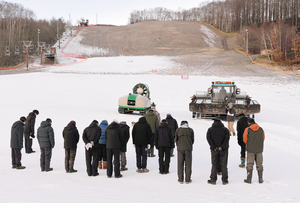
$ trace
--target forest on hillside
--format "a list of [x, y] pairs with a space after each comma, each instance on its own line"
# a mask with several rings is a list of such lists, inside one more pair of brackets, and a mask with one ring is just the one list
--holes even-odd
[[[24, 46], [24, 41], [32, 41], [31, 45], [29, 48], [30, 54], [38, 54], [38, 42], [44, 42], [47, 47], [51, 46], [57, 41], [57, 37], [61, 36], [65, 29], [66, 24], [62, 18], [58, 19], [54, 18], [50, 20], [36, 20], [35, 13], [29, 9], [25, 9], [21, 4], [12, 3], [1, 1], [0, 6], [0, 68], [15, 66], [20, 63], [25, 61], [26, 54], [26, 50]], [[39, 44], [42, 46], [42, 43]]]
[[227, 33], [235, 32], [239, 33], [239, 39], [240, 47], [246, 52], [248, 41], [248, 50], [250, 54], [260, 54], [262, 50], [269, 50], [268, 58], [284, 64], [300, 63], [300, 39], [298, 34], [299, 30], [299, 0], [226, 0], [220, 1], [214, 0], [203, 3], [196, 7], [190, 9], [174, 11], [161, 7], [133, 11], [130, 15], [130, 22], [131, 24], [149, 20], [164, 21], [200, 21], [205, 22]]

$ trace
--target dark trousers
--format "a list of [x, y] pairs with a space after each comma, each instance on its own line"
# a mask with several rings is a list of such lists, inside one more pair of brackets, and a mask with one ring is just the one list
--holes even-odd
[[178, 151], [178, 181], [183, 182], [184, 178], [184, 167], [185, 169], [185, 181], [188, 182], [191, 180], [192, 168], [192, 151]]
[[241, 148], [241, 152], [239, 153], [241, 153], [241, 157], [244, 158], [246, 157], [246, 151], [245, 153], [246, 149], [246, 144], [242, 141], [237, 143], [239, 144]]
[[94, 148], [94, 147], [87, 150], [85, 150], [86, 158], [86, 162], [87, 172], [88, 176], [94, 176], [98, 175], [98, 167], [99, 157], [98, 159], [99, 153], [99, 148]]
[[24, 133], [25, 141], [25, 152], [27, 153], [31, 153], [33, 151], [32, 148], [32, 139], [30, 138], [30, 134], [28, 133]]
[[47, 170], [50, 168], [50, 163], [52, 155], [52, 148], [40, 148], [41, 151], [40, 162], [41, 169], [42, 171]]
[[75, 169], [72, 167], [74, 167], [74, 163], [76, 155], [76, 148], [74, 149], [65, 149], [65, 169], [68, 173], [71, 169]]
[[137, 168], [139, 169], [143, 169], [147, 167], [147, 148], [146, 146], [136, 145], [135, 144], [136, 152], [136, 156]]
[[120, 149], [112, 148], [107, 148], [107, 176], [110, 177], [112, 176], [113, 168], [113, 161], [112, 161], [114, 158], [114, 169], [115, 177], [121, 176], [120, 175]]
[[228, 171], [227, 167], [228, 157], [228, 150], [224, 150], [218, 151], [211, 150], [211, 160], [212, 166], [210, 178], [211, 180], [216, 181], [217, 179], [217, 167], [219, 163], [221, 166], [222, 177], [222, 181], [228, 181]]
[[149, 157], [153, 157], [154, 155], [154, 139], [155, 133], [151, 133], [151, 138], [150, 149], [147, 150], [147, 156]]
[[13, 148], [11, 149], [12, 165], [18, 167], [22, 165], [21, 163], [21, 159], [22, 155], [21, 152], [21, 148]]
[[158, 148], [159, 160], [159, 172], [162, 173], [169, 173], [170, 157], [170, 149], [172, 148], [168, 147], [160, 147]]
[[106, 161], [107, 161], [107, 155], [106, 144], [100, 144], [99, 153], [99, 161], [103, 161], [101, 160]]

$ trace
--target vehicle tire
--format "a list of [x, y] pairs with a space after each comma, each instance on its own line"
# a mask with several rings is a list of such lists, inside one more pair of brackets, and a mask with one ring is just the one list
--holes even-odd
[[120, 114], [125, 114], [125, 109], [123, 108], [119, 108], [118, 111]]

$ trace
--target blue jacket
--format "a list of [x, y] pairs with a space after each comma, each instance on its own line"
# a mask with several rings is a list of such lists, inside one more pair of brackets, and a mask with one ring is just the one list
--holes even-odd
[[100, 123], [99, 127], [101, 128], [101, 136], [99, 140], [99, 144], [106, 144], [105, 132], [108, 126], [108, 122], [105, 120], [104, 120]]

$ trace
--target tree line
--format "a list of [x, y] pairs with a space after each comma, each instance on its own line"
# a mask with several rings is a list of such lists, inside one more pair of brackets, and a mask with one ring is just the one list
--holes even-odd
[[[36, 20], [35, 14], [32, 10], [25, 8], [19, 4], [2, 1], [0, 3], [0, 66], [1, 68], [14, 66], [24, 61], [25, 59], [26, 53], [24, 53], [23, 41], [32, 41], [31, 45], [32, 45], [29, 49], [31, 54], [37, 52], [38, 39], [39, 37], [39, 42], [44, 42], [49, 45], [47, 46], [51, 46], [57, 41], [57, 37], [61, 36], [65, 29], [66, 24], [62, 18], [57, 19], [53, 18], [50, 20]], [[40, 30], [40, 34], [38, 34], [38, 29]]]
[[131, 24], [150, 20], [165, 21], [202, 21], [212, 25], [217, 28], [225, 32], [238, 32], [240, 37], [239, 42], [242, 48], [246, 51], [246, 43], [248, 40], [248, 49], [250, 54], [259, 54], [263, 50], [271, 50], [269, 58], [279, 62], [291, 63], [300, 62], [299, 54], [300, 48], [296, 48], [300, 43], [298, 35], [299, 29], [299, 0], [225, 0], [223, 1], [212, 1], [203, 3], [196, 7], [189, 9], [175, 11], [160, 7], [141, 10], [136, 10], [130, 13], [129, 23]]

